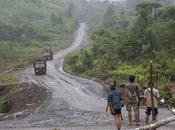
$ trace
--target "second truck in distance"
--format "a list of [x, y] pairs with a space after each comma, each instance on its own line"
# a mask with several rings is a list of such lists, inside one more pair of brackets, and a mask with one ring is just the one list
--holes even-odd
[[53, 51], [50, 49], [45, 49], [47, 50], [43, 51], [43, 59], [47, 61], [49, 60], [53, 60]]

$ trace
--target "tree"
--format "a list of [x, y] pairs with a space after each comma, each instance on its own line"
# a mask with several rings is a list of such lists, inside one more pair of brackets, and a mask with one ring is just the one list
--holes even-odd
[[63, 21], [62, 15], [58, 16], [54, 14], [56, 13], [53, 13], [51, 16], [51, 20], [53, 25], [61, 24], [65, 23]]
[[112, 28], [110, 27], [115, 28], [117, 28], [115, 27], [119, 24], [117, 24], [119, 15], [118, 14], [118, 13], [115, 8], [115, 6], [111, 4], [108, 8], [104, 16], [103, 22], [103, 26], [107, 28]]
[[134, 129], [131, 130], [147, 130], [154, 129], [158, 128], [167, 124], [175, 121], [175, 116], [171, 116], [173, 117], [169, 117], [167, 118], [152, 124], [138, 128]]
[[75, 6], [73, 2], [71, 2], [68, 7], [67, 11], [67, 15], [68, 17], [72, 17], [73, 15], [73, 11], [74, 13]]
[[88, 54], [87, 50], [83, 50], [82, 48], [81, 53], [81, 54], [80, 58], [82, 62], [82, 64], [86, 70], [89, 69], [92, 65], [92, 57]]

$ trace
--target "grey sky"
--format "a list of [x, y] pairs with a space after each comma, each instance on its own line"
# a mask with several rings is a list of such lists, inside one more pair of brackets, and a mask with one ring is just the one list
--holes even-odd
[[[107, 0], [110, 1], [126, 1], [124, 0]], [[105, 0], [101, 0], [103, 1]]]
[[[124, 0], [107, 0], [110, 1], [126, 1]], [[98, 0], [101, 1], [107, 1], [105, 0]], [[89, 1], [91, 0], [86, 0]]]

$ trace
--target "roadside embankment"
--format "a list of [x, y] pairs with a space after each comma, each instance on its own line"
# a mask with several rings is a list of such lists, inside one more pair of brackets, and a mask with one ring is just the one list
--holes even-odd
[[3, 120], [17, 118], [23, 117], [29, 114], [35, 109], [38, 107], [49, 97], [50, 93], [47, 89], [43, 87], [33, 83], [19, 83], [21, 84], [16, 84], [0, 85], [0, 112], [1, 112], [0, 116], [0, 120]]

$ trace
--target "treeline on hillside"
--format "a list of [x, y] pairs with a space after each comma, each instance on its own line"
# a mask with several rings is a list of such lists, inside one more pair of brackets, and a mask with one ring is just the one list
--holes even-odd
[[57, 51], [64, 48], [69, 46], [72, 42], [73, 38], [73, 34], [79, 22], [87, 22], [92, 25], [93, 25], [91, 21], [96, 22], [101, 12], [105, 11], [106, 7], [108, 6], [108, 2], [91, 1], [89, 2], [85, 0], [25, 0], [2, 0], [0, 3], [0, 65], [0, 72], [2, 72], [9, 68], [18, 67], [20, 68], [25, 66], [26, 64], [30, 64], [34, 58], [38, 58], [42, 51], [46, 48], [50, 47]]
[[[148, 1], [148, 0], [126, 0], [126, 4], [124, 5], [126, 5], [126, 9], [128, 10], [132, 10], [136, 9], [136, 6], [141, 3]], [[175, 0], [158, 0], [161, 5], [166, 6], [170, 6], [174, 4], [175, 4], [174, 1]], [[149, 0], [149, 1], [153, 2], [157, 2], [157, 0]]]
[[[69, 22], [69, 24], [73, 24], [73, 21], [68, 14], [70, 10], [69, 9], [69, 1], [68, 3], [67, 1], [68, 7], [66, 7], [67, 5], [63, 6], [61, 2], [57, 2], [56, 4], [51, 1], [47, 0], [46, 1], [34, 0], [15, 0], [13, 1], [7, 0], [5, 1], [0, 1], [1, 12], [0, 16], [1, 20], [0, 21], [0, 31], [3, 37], [4, 34], [6, 38], [7, 41], [9, 37], [9, 41], [10, 41], [12, 36], [13, 38], [11, 39], [15, 40], [15, 36], [12, 35], [16, 35], [16, 39], [19, 40], [19, 36], [17, 35], [27, 35], [27, 38], [31, 36], [32, 34], [35, 35], [37, 34], [44, 35], [43, 31], [48, 32], [50, 31], [52, 34], [52, 32], [56, 33], [56, 29], [58, 29], [57, 32], [58, 34], [62, 29], [67, 30], [69, 25], [65, 26], [62, 25], [68, 24], [67, 22]], [[5, 41], [1, 37], [0, 41]], [[52, 31], [53, 27], [57, 28], [53, 30]]]
[[170, 7], [163, 7], [158, 3], [148, 2], [150, 3], [144, 2], [145, 3], [138, 4], [136, 10], [136, 14], [129, 12], [122, 11], [118, 11], [115, 9], [115, 5], [111, 5], [106, 12], [103, 19], [101, 23], [91, 36], [95, 43], [93, 45], [83, 49], [79, 52], [76, 52], [70, 55], [65, 62], [69, 64], [66, 69], [79, 74], [86, 76], [98, 78], [104, 80], [109, 80], [113, 79], [122, 80], [126, 80], [130, 74], [135, 74], [139, 81], [146, 81], [148, 76], [149, 60], [153, 60], [154, 64], [154, 70], [159, 73], [159, 77], [161, 82], [168, 81], [170, 75], [175, 72], [175, 66], [174, 68], [175, 60], [175, 8], [174, 6]]
[[72, 16], [70, 13], [72, 11], [70, 8], [72, 1], [67, 0], [67, 2], [62, 2], [58, 0], [43, 0], [45, 1], [37, 0], [2, 0], [0, 3], [0, 65], [0, 73], [10, 68], [16, 67], [20, 67], [20, 68], [29, 63], [35, 58], [39, 57], [40, 54], [44, 48], [53, 47], [57, 50], [68, 46], [71, 42], [73, 36], [71, 36], [74, 30], [76, 24], [76, 20]]
[[4, 75], [4, 72], [10, 72], [6, 70], [15, 70], [22, 69], [28, 65], [30, 65], [34, 59], [38, 59], [41, 55], [42, 51], [51, 47], [54, 51], [58, 51], [71, 45], [74, 37], [74, 33], [80, 22], [87, 22], [91, 27], [95, 24], [108, 6], [108, 2], [93, 1], [79, 0], [1, 0], [0, 3], [0, 74], [0, 83], [3, 82], [7, 83], [9, 80], [13, 82], [14, 78], [10, 73]]

